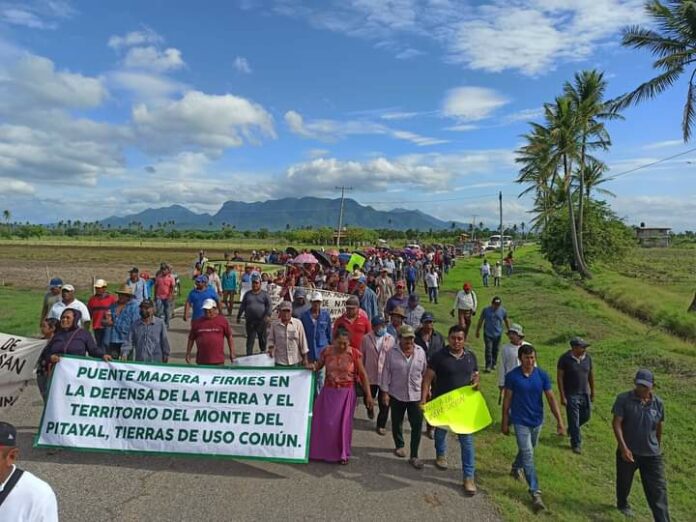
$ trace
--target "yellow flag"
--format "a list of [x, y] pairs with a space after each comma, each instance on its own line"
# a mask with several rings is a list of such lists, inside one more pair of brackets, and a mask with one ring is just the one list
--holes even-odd
[[424, 408], [424, 415], [430, 425], [438, 427], [449, 427], [455, 434], [470, 434], [481, 430], [493, 422], [483, 396], [480, 391], [474, 390], [472, 386], [465, 386], [452, 391], [438, 397], [427, 403]]
[[353, 253], [349, 259], [349, 260], [346, 266], [349, 271], [353, 270], [354, 265], [358, 265], [361, 269], [366, 261], [365, 257], [362, 256], [356, 253]]

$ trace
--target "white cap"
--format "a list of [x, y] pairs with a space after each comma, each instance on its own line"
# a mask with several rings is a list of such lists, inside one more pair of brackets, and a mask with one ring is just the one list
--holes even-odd
[[70, 284], [64, 284], [61, 288], [61, 290], [70, 291], [70, 292], [74, 292], [75, 290], [74, 286]]
[[103, 279], [97, 279], [94, 284], [94, 287], [97, 288], [104, 288], [108, 286], [106, 281]]
[[321, 293], [314, 291], [310, 296], [310, 302], [312, 302], [319, 301], [319, 302], [323, 301], [323, 297]]
[[217, 308], [217, 304], [215, 300], [210, 298], [203, 301], [202, 308], [207, 310]]

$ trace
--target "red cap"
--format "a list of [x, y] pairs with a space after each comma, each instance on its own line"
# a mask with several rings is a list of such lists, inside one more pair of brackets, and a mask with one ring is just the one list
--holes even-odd
[[472, 286], [470, 282], [465, 282], [463, 286], [464, 289], [467, 290], [471, 290], [472, 288]]

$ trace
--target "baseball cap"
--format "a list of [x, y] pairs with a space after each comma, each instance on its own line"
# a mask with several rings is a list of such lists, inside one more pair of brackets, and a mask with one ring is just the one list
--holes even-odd
[[467, 290], [471, 290], [472, 288], [472, 286], [470, 282], [465, 282], [463, 286], [464, 289]]
[[524, 337], [524, 332], [523, 328], [520, 324], [516, 323], [513, 323], [510, 327], [508, 331], [508, 333], [515, 333], [519, 335], [520, 337]]
[[638, 385], [642, 385], [651, 388], [654, 386], [654, 378], [653, 374], [650, 370], [646, 369], [639, 369], [636, 374], [634, 382]]
[[292, 309], [292, 303], [289, 301], [284, 301], [280, 304], [279, 309], [279, 310], [284, 311], [291, 311]]
[[385, 324], [385, 322], [384, 318], [380, 315], [377, 315], [372, 318], [371, 323], [371, 324], [373, 328], [377, 326]]
[[297, 298], [297, 297], [301, 298], [305, 298], [306, 296], [306, 291], [302, 288], [296, 288], [294, 292], [294, 293], [293, 297]]
[[422, 314], [420, 321], [421, 323], [430, 322], [434, 322], [434, 316], [431, 314], [433, 313], [426, 312]]
[[398, 334], [399, 332], [399, 336], [404, 338], [415, 337], [415, 331], [412, 326], [408, 325], [402, 325], [399, 329]]
[[363, 284], [365, 284], [367, 281], [366, 277], [364, 276], [365, 275], [361, 276], [357, 279], [358, 283]]
[[353, 295], [351, 295], [346, 301], [346, 306], [355, 307], [359, 306], [360, 302], [358, 297]]
[[145, 308], [154, 307], [154, 304], [152, 300], [148, 299], [144, 299], [140, 304], [141, 309], [142, 308]]
[[492, 304], [500, 304], [502, 302], [500, 297], [496, 296], [492, 299]]
[[61, 278], [57, 277], [53, 278], [49, 281], [49, 287], [61, 287], [63, 284], [63, 282]]
[[205, 299], [202, 305], [202, 308], [207, 310], [212, 309], [217, 307], [217, 305], [216, 300], [208, 298], [210, 299]]
[[131, 273], [139, 273], [139, 269], [136, 267], [132, 267], [130, 271], [128, 272]]
[[16, 429], [13, 425], [6, 422], [0, 422], [0, 446], [9, 447], [16, 447], [17, 433]]
[[203, 275], [200, 275], [195, 278], [195, 282], [198, 283], [204, 282], [207, 283], [208, 281], [208, 280], [207, 276]]
[[251, 276], [251, 281], [254, 282], [260, 282], [261, 280], [261, 278], [259, 274], [255, 273]]
[[61, 291], [67, 291], [74, 292], [75, 290], [74, 286], [70, 284], [65, 284], [61, 286]]
[[323, 301], [323, 297], [321, 293], [319, 292], [313, 292], [310, 297], [310, 301], [312, 302], [319, 301], [319, 302]]
[[589, 346], [590, 346], [590, 344], [580, 337], [575, 336], [577, 337], [573, 337], [570, 341], [570, 346], [573, 347], [578, 347], [585, 348]]
[[216, 267], [212, 264], [207, 264], [206, 266], [206, 270], [212, 270], [213, 272], [216, 271]]
[[108, 286], [106, 281], [103, 279], [97, 279], [94, 284], [94, 287], [97, 288], [104, 288]]
[[398, 315], [404, 318], [406, 317], [405, 309], [404, 311], [403, 307], [397, 306], [390, 312], [390, 315]]

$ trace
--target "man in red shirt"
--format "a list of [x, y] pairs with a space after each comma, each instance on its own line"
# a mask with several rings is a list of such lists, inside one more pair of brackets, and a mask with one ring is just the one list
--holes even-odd
[[350, 345], [359, 350], [362, 344], [363, 336], [372, 331], [371, 324], [365, 313], [359, 309], [359, 299], [356, 295], [351, 295], [346, 302], [346, 312], [334, 322], [333, 335], [335, 338], [337, 329], [341, 326], [347, 329], [349, 333]]
[[167, 264], [162, 263], [160, 271], [157, 273], [154, 285], [154, 289], [156, 305], [156, 315], [164, 320], [166, 327], [169, 328], [169, 321], [171, 313], [171, 306], [173, 302], [175, 287], [175, 280], [171, 273], [171, 267]]
[[223, 365], [225, 361], [224, 344], [226, 338], [229, 349], [230, 362], [233, 362], [235, 357], [233, 340], [230, 326], [226, 318], [218, 314], [217, 302], [212, 299], [206, 299], [202, 305], [204, 316], [192, 321], [186, 351], [185, 359], [187, 364], [191, 364], [191, 352], [195, 341], [197, 346], [196, 363], [200, 365]]
[[92, 320], [91, 325], [97, 346], [104, 348], [104, 339], [107, 326], [102, 321], [109, 310], [111, 305], [117, 301], [116, 296], [107, 292], [107, 282], [102, 279], [97, 279], [94, 284], [95, 294], [91, 297], [87, 303], [87, 307], [89, 311]]

